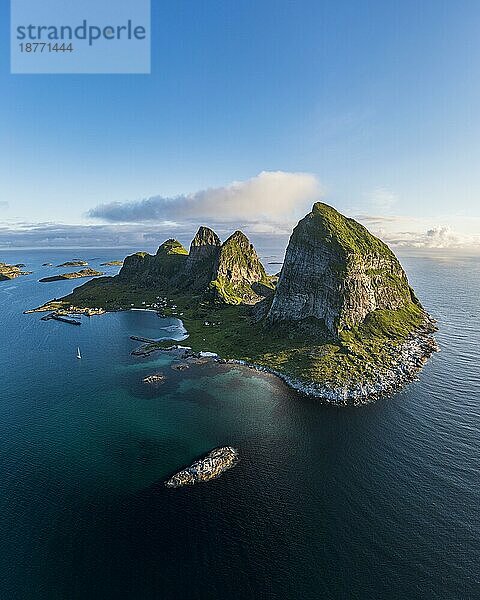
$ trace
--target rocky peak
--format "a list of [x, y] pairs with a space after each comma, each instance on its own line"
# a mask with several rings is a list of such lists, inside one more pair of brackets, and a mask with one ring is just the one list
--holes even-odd
[[220, 299], [228, 303], [253, 302], [259, 298], [253, 289], [251, 284], [268, 283], [269, 279], [261, 262], [252, 244], [242, 231], [235, 231], [222, 245], [215, 265], [213, 281], [211, 285], [215, 290]]
[[224, 243], [221, 247], [216, 268], [216, 272], [217, 276], [225, 276], [233, 283], [254, 283], [266, 278], [266, 272], [253, 246], [243, 232], [239, 231], [235, 231]]
[[399, 262], [387, 245], [373, 235], [364, 227], [353, 219], [345, 217], [329, 205], [319, 202], [313, 205], [311, 212], [302, 219], [294, 229], [289, 242], [279, 280], [267, 318], [270, 323], [285, 321], [299, 321], [312, 317], [323, 321], [330, 333], [336, 336], [343, 330], [359, 325], [370, 312], [379, 309], [395, 310], [413, 302], [418, 303], [410, 288], [405, 274]]
[[119, 273], [119, 278], [135, 284], [144, 286], [149, 288], [156, 287], [164, 287], [169, 284], [172, 280], [183, 268], [188, 252], [177, 240], [169, 239], [164, 242], [158, 249], [156, 255], [153, 256], [145, 252], [138, 252], [125, 258], [123, 266]]
[[189, 254], [177, 240], [169, 239], [162, 244], [154, 256], [142, 252], [127, 257], [119, 274], [119, 279], [141, 286], [166, 290], [179, 290], [206, 293], [210, 295], [213, 290], [214, 297], [223, 302], [231, 304], [248, 303], [255, 303], [271, 292], [274, 285], [272, 278], [268, 277], [252, 244], [242, 232], [236, 231], [222, 245], [216, 233], [206, 227], [201, 226], [191, 243]]
[[201, 226], [198, 230], [190, 245], [190, 254], [200, 248], [205, 248], [209, 249], [219, 247], [221, 246], [221, 242], [219, 238], [215, 232], [211, 229], [205, 226]]
[[188, 253], [187, 251], [179, 241], [171, 238], [161, 244], [158, 249], [156, 254], [157, 256], [162, 255], [172, 255], [176, 254], [187, 255]]
[[218, 256], [221, 245], [221, 242], [215, 232], [207, 227], [200, 227], [191, 243], [189, 255], [185, 267], [185, 277], [196, 277], [195, 287], [204, 287], [212, 280], [214, 266]]

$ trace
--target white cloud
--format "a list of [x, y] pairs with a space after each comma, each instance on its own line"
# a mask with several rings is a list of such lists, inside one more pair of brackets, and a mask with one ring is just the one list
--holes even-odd
[[206, 189], [173, 198], [158, 196], [141, 200], [122, 203], [118, 202], [100, 205], [89, 211], [88, 216], [108, 221], [128, 223], [171, 220], [217, 222], [237, 221], [243, 223], [266, 221], [270, 223], [292, 221], [309, 211], [312, 203], [321, 197], [321, 188], [318, 180], [314, 175], [306, 173], [295, 173], [280, 171], [269, 172], [265, 171], [246, 181], [236, 181], [224, 187]]
[[[440, 224], [433, 225], [429, 224], [427, 219], [404, 216], [359, 215], [355, 217], [372, 231], [376, 235], [393, 247], [425, 249], [429, 250], [442, 249], [460, 249], [480, 251], [480, 235], [465, 232], [461, 233], [448, 225]], [[455, 219], [451, 217], [449, 221], [457, 221], [458, 227], [465, 231], [465, 225], [462, 219]], [[469, 221], [477, 221], [480, 226], [480, 219], [473, 217]]]
[[468, 243], [469, 240], [455, 233], [448, 227], [434, 227], [436, 228], [429, 229], [424, 236], [423, 243], [425, 247], [440, 248], [458, 247]]

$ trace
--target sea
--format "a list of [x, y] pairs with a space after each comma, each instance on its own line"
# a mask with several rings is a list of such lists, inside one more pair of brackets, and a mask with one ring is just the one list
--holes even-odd
[[[83, 281], [37, 282], [40, 278], [63, 271], [42, 263], [58, 264], [76, 258], [86, 259], [93, 268], [129, 253], [121, 250], [46, 250], [0, 251], [0, 261], [25, 264], [31, 275], [0, 283], [0, 600], [334, 600], [417, 599], [467, 600], [480, 598], [480, 258], [454, 255], [400, 257], [421, 302], [438, 321], [440, 352], [434, 355], [414, 382], [394, 395], [360, 407], [333, 407], [297, 393], [273, 376], [234, 366], [201, 363], [181, 372], [172, 368], [176, 358], [158, 353], [144, 359], [130, 354], [138, 344], [130, 336], [183, 338], [181, 323], [174, 318], [162, 319], [155, 312], [129, 311], [82, 319], [81, 327], [41, 319], [41, 315], [22, 312], [69, 292]], [[216, 446], [231, 445], [239, 450], [240, 463], [214, 481], [180, 489], [166, 489], [164, 480]], [[163, 384], [149, 386], [141, 380], [154, 372], [166, 375]], [[118, 267], [100, 268], [114, 275]]]

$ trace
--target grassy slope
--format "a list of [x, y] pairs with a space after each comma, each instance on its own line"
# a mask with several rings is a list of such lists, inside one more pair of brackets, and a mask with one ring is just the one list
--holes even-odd
[[346, 254], [351, 254], [359, 256], [364, 256], [368, 254], [374, 253], [396, 259], [394, 254], [387, 245], [378, 238], [374, 236], [362, 225], [353, 219], [346, 217], [330, 206], [320, 202], [314, 204], [311, 214], [315, 220], [315, 228], [314, 233], [324, 242], [330, 243], [335, 245]]

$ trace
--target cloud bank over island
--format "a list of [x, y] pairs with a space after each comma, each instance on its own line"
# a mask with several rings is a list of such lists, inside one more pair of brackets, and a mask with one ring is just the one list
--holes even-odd
[[100, 204], [88, 211], [87, 222], [79, 224], [64, 224], [52, 222], [36, 223], [0, 221], [0, 247], [119, 247], [141, 249], [151, 249], [169, 237], [175, 237], [187, 245], [200, 224], [212, 227], [224, 239], [235, 229], [240, 228], [256, 243], [271, 247], [285, 248], [292, 229], [300, 218], [308, 212], [315, 201], [321, 200], [332, 204], [342, 212], [349, 214], [395, 249], [409, 249], [428, 252], [439, 250], [480, 252], [480, 217], [445, 217], [432, 219], [390, 214], [401, 207], [396, 194], [388, 188], [379, 187], [362, 197], [367, 211], [363, 214], [353, 209], [349, 211], [324, 197], [324, 189], [316, 175], [300, 172], [264, 171], [249, 179], [174, 197], [158, 196], [138, 200]]
[[201, 190], [194, 193], [170, 197], [158, 196], [130, 202], [116, 202], [100, 205], [90, 210], [87, 216], [109, 222], [135, 223], [157, 221], [173, 221], [184, 220], [213, 222], [234, 221], [239, 223], [280, 222], [288, 222], [304, 214], [310, 205], [322, 196], [322, 190], [319, 181], [314, 175], [306, 173], [293, 173], [281, 171], [263, 171], [256, 176], [244, 181], [236, 181], [226, 186]]

